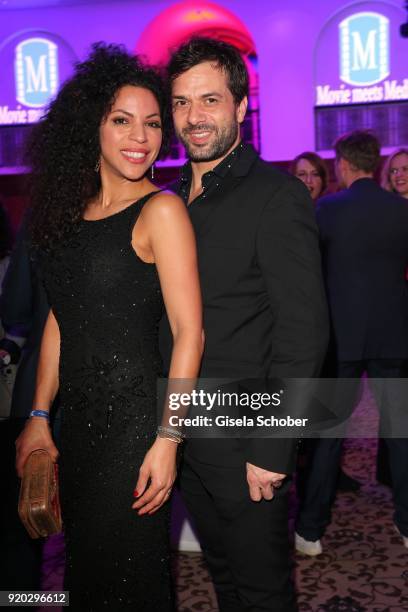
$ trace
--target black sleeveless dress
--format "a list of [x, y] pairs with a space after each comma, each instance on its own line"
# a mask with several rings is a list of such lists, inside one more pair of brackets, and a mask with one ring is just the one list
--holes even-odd
[[167, 612], [174, 610], [169, 565], [169, 503], [165, 504], [156, 514], [139, 517], [131, 507], [139, 469], [145, 454], [154, 441], [157, 425], [156, 402], [156, 379], [163, 374], [158, 347], [158, 328], [163, 306], [156, 267], [139, 259], [131, 245], [132, 230], [142, 207], [152, 194], [148, 194], [121, 212], [97, 221], [81, 221], [79, 231], [57, 249], [44, 263], [45, 284], [51, 305], [59, 325], [61, 338], [60, 371], [60, 391], [62, 415], [60, 461], [61, 500], [66, 544], [66, 567], [64, 588], [70, 591], [70, 609], [74, 612], [128, 611], [139, 612]]

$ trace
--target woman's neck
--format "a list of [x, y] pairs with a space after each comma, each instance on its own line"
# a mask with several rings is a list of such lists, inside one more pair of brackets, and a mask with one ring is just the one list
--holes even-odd
[[96, 207], [104, 210], [120, 208], [139, 199], [151, 191], [155, 189], [155, 185], [148, 179], [144, 177], [138, 181], [130, 181], [124, 178], [113, 180], [105, 178], [101, 175], [101, 188], [98, 195], [88, 206]]

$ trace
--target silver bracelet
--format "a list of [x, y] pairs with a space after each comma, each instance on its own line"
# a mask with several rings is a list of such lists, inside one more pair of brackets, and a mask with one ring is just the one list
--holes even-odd
[[167, 427], [162, 426], [158, 426], [157, 431], [157, 435], [162, 438], [165, 438], [170, 439], [175, 442], [180, 443], [182, 442], [184, 437], [183, 433], [175, 429]]
[[181, 444], [182, 442], [182, 440], [177, 438], [159, 434], [158, 436], [161, 440], [162, 439], [168, 440], [176, 444]]

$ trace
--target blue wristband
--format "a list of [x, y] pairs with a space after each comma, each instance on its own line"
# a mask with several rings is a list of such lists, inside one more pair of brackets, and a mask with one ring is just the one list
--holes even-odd
[[29, 417], [34, 417], [32, 416], [47, 418], [45, 419], [49, 420], [49, 413], [48, 411], [40, 410], [32, 410], [29, 415]]

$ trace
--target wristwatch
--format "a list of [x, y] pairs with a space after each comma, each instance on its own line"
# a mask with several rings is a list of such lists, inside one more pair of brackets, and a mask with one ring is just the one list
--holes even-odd
[[[9, 353], [3, 349], [4, 353], [2, 356], [0, 353], [0, 360], [3, 366], [8, 366], [11, 362], [11, 357]], [[0, 351], [2, 350], [1, 348]]]
[[7, 338], [0, 339], [0, 350], [2, 350], [8, 354], [7, 356], [0, 357], [0, 359], [4, 365], [17, 364], [20, 358], [21, 350], [17, 343]]

